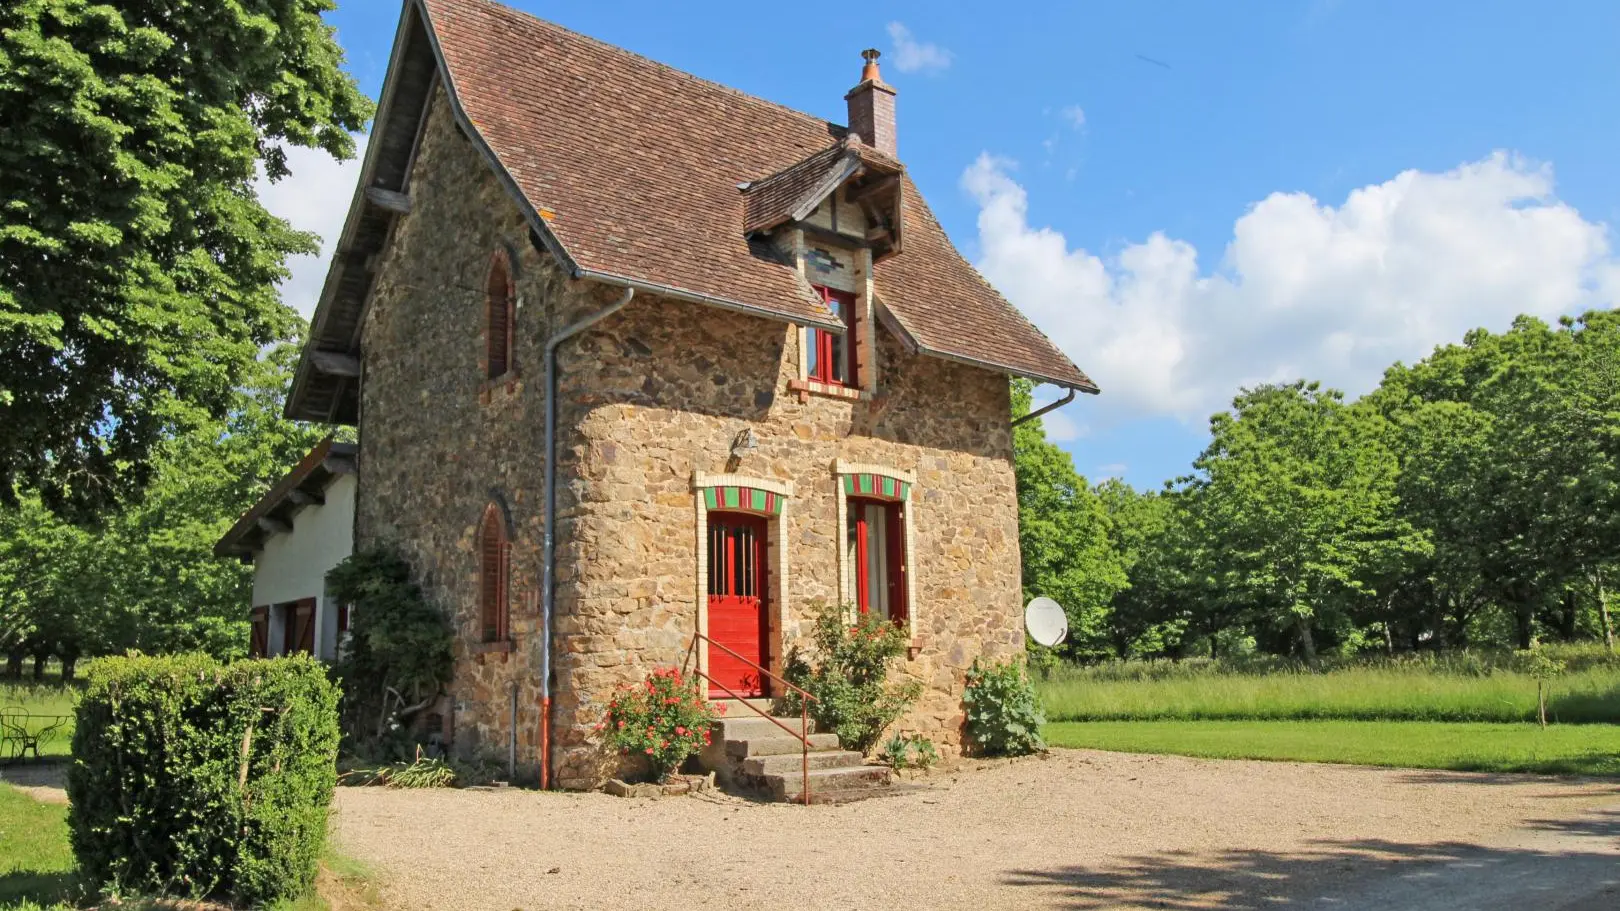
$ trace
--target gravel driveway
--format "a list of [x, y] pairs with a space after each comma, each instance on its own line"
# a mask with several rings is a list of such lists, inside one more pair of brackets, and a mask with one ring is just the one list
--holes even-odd
[[410, 909], [737, 908], [741, 909], [1058, 908], [1252, 909], [1302, 906], [1344, 909], [1557, 909], [1585, 911], [1620, 908], [1620, 784], [1603, 782], [1278, 763], [1237, 762], [1064, 750], [1042, 757], [939, 773], [902, 795], [839, 806], [809, 807], [752, 803], [722, 796], [633, 801], [599, 794], [340, 788], [335, 819], [340, 847], [379, 871], [389, 906]]

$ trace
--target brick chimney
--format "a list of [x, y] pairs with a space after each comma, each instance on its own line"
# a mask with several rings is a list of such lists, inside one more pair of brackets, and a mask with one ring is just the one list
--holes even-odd
[[895, 89], [881, 80], [877, 61], [881, 53], [875, 49], [867, 49], [861, 53], [865, 63], [859, 84], [847, 93], [849, 128], [869, 145], [898, 160], [895, 117]]

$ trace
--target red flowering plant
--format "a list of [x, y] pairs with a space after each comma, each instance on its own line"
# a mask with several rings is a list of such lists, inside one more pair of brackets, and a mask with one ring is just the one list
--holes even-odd
[[620, 688], [611, 701], [604, 727], [608, 743], [624, 754], [645, 756], [656, 780], [662, 780], [680, 767], [687, 757], [702, 750], [711, 740], [711, 728], [718, 716], [716, 709], [702, 694], [696, 677], [687, 677], [674, 667], [656, 669], [643, 683]]

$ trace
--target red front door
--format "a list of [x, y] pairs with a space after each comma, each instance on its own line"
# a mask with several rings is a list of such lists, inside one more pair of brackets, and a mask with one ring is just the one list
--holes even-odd
[[708, 634], [713, 643], [708, 650], [708, 673], [713, 679], [710, 689], [711, 697], [727, 697], [722, 685], [742, 697], [764, 696], [768, 691], [767, 681], [750, 663], [763, 667], [768, 656], [766, 610], [767, 575], [766, 568], [766, 521], [761, 517], [727, 513], [710, 513], [708, 531]]

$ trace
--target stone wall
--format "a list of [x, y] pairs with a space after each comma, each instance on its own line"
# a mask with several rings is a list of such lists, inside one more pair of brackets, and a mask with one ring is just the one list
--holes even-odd
[[[961, 737], [960, 695], [966, 670], [975, 656], [1005, 657], [1023, 652], [1016, 509], [1005, 376], [903, 351], [885, 332], [880, 335], [887, 399], [853, 401], [812, 395], [804, 403], [785, 386], [797, 373], [797, 335], [787, 326], [680, 302], [640, 296], [564, 356], [565, 422], [578, 431], [562, 463], [572, 480], [558, 505], [568, 529], [566, 588], [559, 592], [562, 694], [556, 710], [562, 782], [587, 785], [593, 760], [587, 740], [613, 686], [638, 679], [654, 665], [678, 661], [696, 626], [698, 541], [693, 486], [694, 473], [729, 473], [794, 484], [784, 521], [787, 549], [777, 634], [790, 645], [805, 626], [811, 604], [839, 601], [837, 460], [881, 465], [916, 474], [909, 512], [915, 551], [911, 556], [917, 653], [904, 670], [927, 683], [927, 695], [902, 725], [956, 749]], [[758, 446], [737, 460], [730, 456], [731, 442], [744, 427], [753, 429]]]
[[[561, 348], [554, 768], [562, 786], [587, 787], [599, 781], [602, 756], [590, 743], [614, 688], [682, 658], [698, 618], [696, 472], [729, 473], [794, 485], [772, 560], [787, 572], [777, 580], [772, 652], [776, 660], [804, 626], [811, 603], [839, 601], [837, 460], [885, 466], [916, 475], [910, 507], [916, 653], [904, 670], [928, 683], [927, 696], [903, 725], [954, 747], [960, 743], [962, 680], [975, 655], [1014, 655], [1023, 651], [1016, 513], [1005, 376], [907, 352], [885, 331], [876, 331], [882, 394], [853, 400], [788, 392], [799, 373], [799, 331], [789, 325], [639, 293], [624, 310]], [[441, 89], [432, 107], [409, 189], [413, 201], [382, 261], [365, 325], [357, 545], [395, 541], [417, 569], [427, 592], [451, 611], [458, 633], [450, 722], [457, 749], [506, 755], [516, 687], [518, 762], [531, 777], [536, 770], [539, 693], [538, 579], [542, 520], [544, 397], [540, 376], [546, 334], [619, 296], [620, 290], [567, 280], [532, 243], [523, 217], [454, 123]], [[511, 645], [491, 647], [479, 642], [475, 534], [484, 509], [493, 500], [509, 518], [512, 547]], [[513, 374], [491, 384], [483, 367], [484, 286], [491, 255], [502, 248], [513, 259], [518, 300]], [[743, 428], [752, 428], [758, 447], [735, 459], [730, 444]]]

